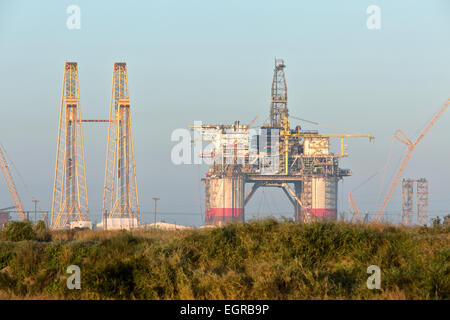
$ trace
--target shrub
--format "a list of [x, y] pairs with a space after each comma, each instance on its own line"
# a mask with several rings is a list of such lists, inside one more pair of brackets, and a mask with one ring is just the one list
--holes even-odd
[[450, 227], [450, 213], [448, 216], [447, 214], [444, 218], [443, 224], [445, 228], [446, 228]]
[[432, 219], [432, 226], [435, 227], [439, 227], [441, 223], [441, 221], [439, 217], [435, 217], [437, 218]]
[[[345, 223], [323, 223], [299, 224], [269, 220], [227, 225], [221, 228], [188, 231], [181, 233], [146, 231], [110, 231], [106, 233], [102, 231], [76, 232], [75, 240], [69, 240], [63, 232], [51, 232], [55, 240], [50, 243], [25, 241], [20, 243], [0, 242], [0, 290], [17, 296], [38, 297], [43, 294], [52, 298], [81, 299], [440, 299], [449, 299], [449, 270], [450, 252], [447, 245], [450, 239], [449, 229], [441, 227], [406, 227], [354, 225]], [[366, 288], [367, 266], [377, 264], [382, 270], [382, 290], [370, 290]], [[66, 269], [71, 263], [81, 267], [81, 290], [68, 290], [65, 284], [67, 278]], [[36, 234], [47, 230], [41, 223], [33, 227]]]
[[135, 285], [133, 272], [134, 270], [133, 265], [128, 262], [124, 262], [120, 260], [105, 261], [103, 266], [95, 266], [93, 270], [89, 270], [85, 278], [86, 280], [87, 288], [103, 297], [119, 299], [130, 299], [133, 292]]
[[32, 227], [31, 222], [27, 221], [25, 222], [11, 221], [3, 231], [3, 238], [8, 241], [16, 241], [33, 240], [35, 237], [35, 233]]
[[33, 229], [35, 233], [35, 240], [43, 242], [48, 242], [52, 241], [52, 236], [46, 225], [43, 221], [39, 221], [33, 228]]

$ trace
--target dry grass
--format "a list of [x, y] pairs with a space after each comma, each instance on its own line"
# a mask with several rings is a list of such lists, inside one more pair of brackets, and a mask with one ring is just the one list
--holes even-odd
[[[113, 238], [119, 235], [125, 231], [116, 230], [112, 231], [98, 230], [67, 230], [63, 231], [51, 231], [53, 241], [99, 241]], [[180, 239], [184, 237], [188, 234], [192, 232], [191, 230], [171, 230], [167, 231], [155, 229], [147, 229], [141, 230], [126, 231], [133, 236], [143, 238], [153, 238], [157, 239], [164, 240]]]

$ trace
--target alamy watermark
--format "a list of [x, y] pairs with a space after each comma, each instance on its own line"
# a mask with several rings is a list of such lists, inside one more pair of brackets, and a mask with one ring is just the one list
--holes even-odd
[[366, 12], [370, 16], [367, 18], [366, 25], [369, 30], [380, 30], [381, 28], [381, 10], [379, 6], [375, 5], [371, 5], [367, 7]]
[[245, 127], [228, 127], [202, 126], [202, 122], [195, 120], [193, 130], [182, 128], [175, 129], [171, 135], [171, 141], [176, 142], [171, 151], [171, 160], [174, 165], [191, 164], [205, 164], [209, 165], [220, 164], [237, 164], [241, 165], [246, 164], [259, 166], [261, 170], [261, 174], [272, 174], [277, 172], [279, 168], [280, 150], [280, 130], [276, 128], [249, 129]]
[[81, 10], [79, 6], [75, 5], [71, 5], [67, 7], [66, 12], [69, 15], [66, 21], [66, 25], [69, 30], [75, 30], [73, 29], [79, 30], [81, 27]]
[[67, 279], [66, 284], [67, 288], [71, 290], [76, 289], [78, 290], [81, 289], [81, 271], [79, 266], [75, 265], [70, 265], [69, 267], [68, 265], [66, 272], [72, 275]]
[[368, 278], [366, 282], [367, 288], [371, 290], [376, 289], [380, 289], [381, 287], [381, 270], [379, 266], [375, 265], [372, 265], [367, 268], [367, 274], [371, 274]]

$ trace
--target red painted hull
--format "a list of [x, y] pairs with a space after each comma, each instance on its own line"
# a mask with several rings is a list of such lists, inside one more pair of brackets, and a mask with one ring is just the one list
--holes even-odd
[[211, 225], [211, 224], [215, 225], [224, 224], [232, 222], [244, 222], [244, 208], [210, 208], [206, 213], [205, 219], [205, 223]]
[[336, 218], [337, 216], [337, 210], [335, 209], [312, 209], [312, 215], [318, 218], [322, 218], [326, 219], [331, 218]]

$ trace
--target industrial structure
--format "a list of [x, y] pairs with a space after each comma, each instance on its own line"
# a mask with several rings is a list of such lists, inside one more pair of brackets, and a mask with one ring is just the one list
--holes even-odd
[[[337, 218], [337, 196], [338, 182], [344, 177], [351, 175], [351, 170], [338, 167], [340, 159], [347, 156], [344, 138], [366, 137], [371, 141], [374, 137], [367, 134], [322, 134], [314, 130], [304, 130], [298, 125], [294, 128], [290, 128], [285, 65], [283, 60], [276, 58], [272, 81], [269, 123], [252, 129], [255, 119], [248, 125], [239, 123], [212, 125], [196, 123], [190, 127], [199, 134], [199, 142], [211, 142], [199, 155], [211, 165], [203, 180], [205, 184], [205, 225], [219, 225], [233, 221], [245, 221], [244, 208], [258, 189], [262, 187], [274, 187], [282, 189], [293, 206], [295, 220], [305, 222], [316, 220]], [[140, 212], [137, 187], [129, 92], [126, 62], [114, 63], [109, 120], [87, 120], [82, 118], [81, 112], [77, 62], [65, 62], [60, 112], [50, 228], [54, 229], [75, 228], [92, 228], [89, 213], [86, 178], [82, 123], [109, 123], [102, 211], [102, 228], [132, 228], [140, 225]], [[414, 214], [413, 205], [414, 183], [417, 183], [417, 224], [428, 224], [428, 183], [426, 179], [413, 180], [405, 178], [402, 183], [402, 222], [412, 226]], [[374, 221], [379, 222], [416, 146], [426, 135], [450, 104], [449, 98], [413, 143], [399, 128], [393, 137], [405, 144], [408, 150], [376, 216]], [[9, 221], [9, 209], [14, 208], [21, 220], [27, 220], [29, 211], [24, 210], [5, 157], [6, 152], [0, 144], [0, 167], [15, 207], [0, 209], [0, 225]], [[350, 191], [349, 200], [358, 221], [363, 220]], [[340, 153], [333, 153], [330, 147], [332, 139], [340, 139]], [[36, 203], [34, 213], [47, 213], [36, 209], [37, 200], [32, 200]], [[249, 191], [245, 191], [247, 184], [251, 185]]]
[[432, 120], [426, 126], [414, 142], [405, 135], [401, 129], [397, 129], [393, 137], [397, 140], [403, 143], [407, 147], [407, 151], [397, 172], [392, 183], [389, 188], [385, 198], [379, 209], [375, 218], [375, 222], [380, 222], [384, 212], [401, 177], [402, 176], [407, 164], [409, 161], [416, 146], [427, 134], [444, 112], [450, 105], [450, 97], [447, 101], [434, 116]]
[[88, 224], [90, 219], [88, 204], [83, 139], [78, 74], [77, 62], [66, 62], [64, 68], [63, 89], [61, 103], [59, 123], [53, 196], [50, 226], [54, 229], [62, 229], [72, 223]]
[[113, 78], [109, 122], [109, 128], [105, 174], [103, 205], [102, 213], [106, 218], [105, 226], [108, 227], [108, 223], [126, 227], [131, 227], [139, 225], [140, 221], [140, 215], [135, 167], [134, 149], [131, 120], [130, 102], [128, 90], [128, 83], [126, 63], [114, 63]]
[[416, 221], [418, 225], [428, 225], [428, 181], [424, 178], [415, 180], [413, 179], [402, 179], [402, 224], [411, 226], [414, 222], [414, 208], [413, 204], [414, 190], [414, 185], [416, 182], [416, 194], [417, 216]]
[[64, 70], [63, 90], [60, 113], [54, 186], [53, 193], [52, 211], [50, 225], [52, 229], [79, 228], [92, 228], [89, 215], [84, 154], [82, 123], [109, 123], [109, 132], [108, 136], [102, 213], [105, 221], [105, 229], [109, 225], [116, 228], [137, 226], [140, 222], [139, 215], [139, 208], [135, 167], [127, 73], [126, 63], [114, 63], [110, 113], [109, 120], [90, 120], [82, 119], [81, 112], [77, 62], [66, 62]]
[[[344, 177], [351, 175], [351, 170], [338, 167], [340, 159], [348, 156], [343, 139], [362, 137], [372, 140], [373, 136], [366, 134], [322, 134], [314, 130], [304, 130], [298, 125], [294, 128], [290, 127], [285, 66], [283, 59], [276, 59], [272, 81], [269, 123], [253, 128], [256, 118], [248, 125], [239, 123], [211, 125], [196, 123], [190, 127], [198, 134], [200, 143], [211, 142], [199, 155], [211, 165], [205, 177], [205, 225], [221, 225], [228, 222], [245, 220], [244, 208], [258, 189], [262, 187], [276, 187], [282, 190], [293, 205], [295, 220], [305, 222], [316, 220], [337, 218], [337, 196], [338, 182]], [[59, 123], [55, 172], [50, 227], [54, 229], [75, 228], [91, 228], [87, 192], [82, 123], [109, 123], [102, 211], [102, 228], [132, 228], [140, 224], [140, 212], [137, 187], [127, 70], [125, 62], [114, 63], [109, 120], [87, 120], [82, 118], [81, 112], [77, 62], [65, 62]], [[399, 128], [393, 137], [406, 145], [408, 149], [375, 219], [379, 221], [402, 175], [415, 147], [424, 137], [450, 104], [450, 98], [413, 143]], [[22, 220], [27, 219], [3, 153], [0, 147], [0, 167], [14, 203], [14, 207]], [[417, 220], [419, 224], [426, 224], [428, 219], [428, 183], [423, 179], [417, 181]], [[403, 184], [402, 215], [404, 224], [412, 224], [412, 189], [410, 180], [405, 180]], [[340, 139], [340, 153], [333, 153], [330, 147], [332, 139]], [[359, 221], [362, 217], [350, 192], [349, 200]], [[0, 221], [6, 221], [6, 215], [4, 210]], [[250, 183], [250, 190], [245, 190]]]
[[[320, 134], [316, 131], [304, 130], [299, 126], [290, 129], [285, 68], [284, 61], [276, 58], [271, 91], [270, 124], [260, 126], [259, 131], [252, 129], [252, 125], [242, 125], [237, 121], [231, 125], [219, 125], [195, 124], [190, 127], [198, 134], [200, 143], [205, 141], [210, 142], [209, 146], [201, 152], [200, 156], [208, 161], [210, 168], [204, 180], [205, 186], [205, 224], [221, 225], [233, 221], [244, 221], [244, 208], [256, 191], [262, 187], [276, 187], [282, 189], [294, 208], [296, 221], [308, 222], [313, 220], [337, 219], [337, 196], [338, 180], [351, 175], [351, 170], [339, 168], [339, 159], [349, 155], [345, 153], [344, 138], [365, 137], [373, 140], [373, 136], [365, 134]], [[338, 137], [341, 141], [341, 152], [336, 154], [330, 151], [330, 141]], [[245, 184], [252, 184], [250, 190], [245, 194]]]
[[24, 221], [26, 220], [26, 215], [23, 208], [22, 202], [20, 198], [15, 184], [12, 178], [11, 172], [9, 168], [8, 163], [5, 156], [6, 152], [3, 146], [0, 143], [0, 168], [1, 170], [12, 200], [15, 207], [11, 207], [0, 209], [0, 225], [6, 224], [9, 220], [9, 214], [6, 210], [10, 209], [15, 208], [17, 213], [18, 213], [21, 220]]
[[[22, 176], [12, 160], [7, 153], [5, 148], [0, 142], [0, 168], [9, 191], [12, 201], [14, 205], [4, 208], [0, 208], [0, 229], [6, 226], [11, 220], [11, 213], [18, 214], [20, 221], [25, 221], [29, 220], [29, 215], [31, 211], [26, 211], [24, 209], [21, 198], [17, 190], [10, 167], [13, 167], [17, 176], [19, 177], [24, 187], [31, 197], [35, 205], [34, 211], [32, 211], [34, 213], [35, 221], [37, 221], [37, 213], [44, 214], [48, 214], [47, 211], [38, 210], [38, 205], [39, 201], [32, 195]], [[47, 216], [45, 215], [41, 218], [48, 226]]]

